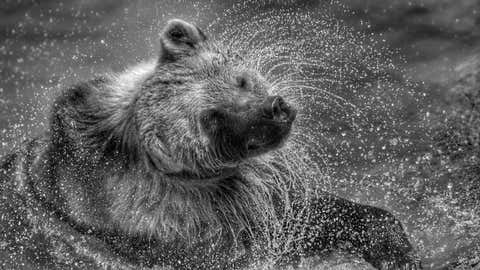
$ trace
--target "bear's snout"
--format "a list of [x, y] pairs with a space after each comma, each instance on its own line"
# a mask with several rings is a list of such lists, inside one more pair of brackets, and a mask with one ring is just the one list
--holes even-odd
[[295, 119], [296, 115], [296, 110], [290, 105], [280, 96], [268, 96], [261, 106], [261, 108], [263, 117], [269, 120], [272, 120], [280, 122], [291, 122]]

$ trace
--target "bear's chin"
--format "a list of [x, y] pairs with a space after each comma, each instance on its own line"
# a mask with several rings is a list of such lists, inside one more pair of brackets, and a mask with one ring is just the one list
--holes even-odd
[[282, 147], [285, 143], [286, 139], [280, 139], [282, 140], [275, 141], [261, 142], [254, 140], [247, 142], [246, 151], [246, 155], [249, 159], [250, 158], [262, 155], [262, 154], [266, 154], [272, 151], [274, 151]]
[[286, 122], [282, 123], [276, 122], [265, 126], [255, 128], [261, 132], [259, 134], [252, 133], [248, 135], [250, 135], [246, 140], [245, 144], [246, 152], [247, 157], [254, 157], [260, 155], [265, 154], [271, 151], [274, 151], [282, 147], [288, 139], [291, 132], [292, 122]]

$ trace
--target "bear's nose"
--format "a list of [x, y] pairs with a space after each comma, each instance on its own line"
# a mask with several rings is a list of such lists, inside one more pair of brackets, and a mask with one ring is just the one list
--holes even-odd
[[293, 121], [295, 114], [295, 110], [290, 106], [288, 104], [281, 96], [269, 96], [265, 101], [262, 108], [264, 117], [271, 120], [280, 121]]

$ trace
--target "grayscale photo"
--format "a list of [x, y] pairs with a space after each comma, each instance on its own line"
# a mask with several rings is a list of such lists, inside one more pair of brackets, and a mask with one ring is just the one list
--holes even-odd
[[480, 1], [474, 0], [140, 0], [0, 0], [0, 270], [399, 270], [480, 270]]

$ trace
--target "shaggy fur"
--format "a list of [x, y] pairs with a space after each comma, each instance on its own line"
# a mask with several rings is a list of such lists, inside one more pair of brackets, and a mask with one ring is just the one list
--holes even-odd
[[351, 249], [379, 268], [384, 263], [391, 266], [412, 263], [411, 248], [400, 224], [387, 212], [376, 208], [358, 205], [329, 195], [312, 193], [308, 181], [312, 176], [303, 169], [314, 165], [307, 159], [303, 147], [287, 140], [295, 117], [295, 109], [281, 98], [271, 95], [271, 85], [256, 71], [248, 67], [240, 56], [228, 51], [207, 38], [197, 27], [179, 20], [171, 20], [160, 36], [161, 49], [158, 59], [138, 65], [120, 74], [106, 76], [71, 87], [59, 95], [53, 106], [49, 132], [43, 137], [33, 140], [4, 159], [0, 176], [2, 183], [2, 232], [2, 252], [0, 256], [5, 267], [20, 269], [42, 266], [53, 269], [133, 269], [168, 265], [177, 269], [232, 269], [267, 260], [275, 261], [277, 265], [292, 262], [303, 256], [313, 256], [348, 241], [354, 245]]

